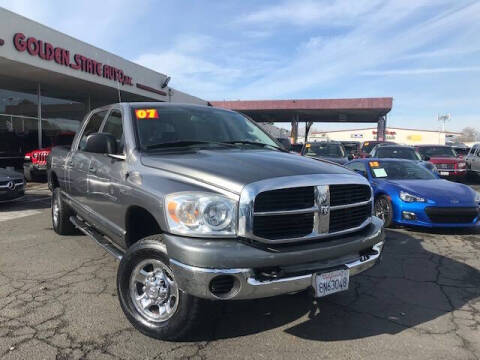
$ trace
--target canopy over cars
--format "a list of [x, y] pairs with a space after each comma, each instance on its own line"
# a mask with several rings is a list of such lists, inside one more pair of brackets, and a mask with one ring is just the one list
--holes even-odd
[[375, 201], [375, 213], [385, 221], [385, 226], [393, 224], [429, 227], [469, 227], [480, 226], [480, 195], [468, 186], [440, 179], [436, 175], [414, 162], [409, 160], [373, 158], [369, 159], [358, 159], [348, 163], [345, 167], [360, 173], [368, 179], [374, 191]]

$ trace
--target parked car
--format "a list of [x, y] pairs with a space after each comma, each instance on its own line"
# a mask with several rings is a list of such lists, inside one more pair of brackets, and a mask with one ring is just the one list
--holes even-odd
[[457, 155], [459, 157], [460, 157], [464, 158], [469, 152], [470, 148], [466, 145], [462, 143], [450, 143], [452, 144], [448, 144], [448, 146], [452, 147]]
[[291, 142], [289, 138], [276, 138], [277, 142], [282, 145], [285, 149], [286, 150], [290, 150], [291, 148]]
[[56, 136], [53, 140], [51, 146], [41, 149], [37, 149], [32, 151], [25, 154], [23, 167], [24, 169], [24, 174], [25, 178], [28, 182], [35, 181], [42, 177], [46, 177], [47, 171], [47, 159], [51, 151], [52, 146], [67, 146], [71, 145], [74, 137], [74, 133], [63, 133]]
[[430, 162], [422, 160], [420, 154], [413, 148], [409, 146], [395, 145], [386, 145], [380, 146], [376, 145], [370, 154], [374, 158], [389, 158], [402, 159], [414, 161], [420, 165], [437, 174], [439, 173], [435, 166]]
[[465, 160], [457, 155], [455, 151], [451, 147], [444, 145], [420, 145], [415, 147], [424, 161], [429, 161], [434, 164], [437, 169], [440, 176], [449, 180], [457, 180], [461, 181], [465, 178], [467, 169]]
[[480, 175], [480, 143], [472, 146], [469, 152], [465, 158], [466, 164], [467, 164], [467, 168], [470, 173], [474, 175]]
[[396, 144], [395, 142], [387, 141], [364, 141], [361, 146], [360, 151], [357, 156], [359, 158], [367, 158], [371, 156], [370, 153], [374, 147], [378, 145], [379, 144]]
[[121, 260], [117, 274], [117, 286], [121, 307], [129, 321], [144, 334], [161, 339], [178, 339], [184, 337], [202, 314], [202, 299], [222, 300], [253, 299], [290, 293], [313, 287], [319, 297], [347, 289], [350, 277], [373, 266], [379, 259], [384, 241], [383, 222], [372, 214], [372, 192], [367, 180], [343, 167], [292, 154], [277, 146], [276, 142], [255, 123], [239, 113], [212, 107], [163, 103], [123, 103], [96, 109], [87, 116], [70, 149], [55, 146], [49, 158], [49, 186], [52, 190], [52, 225], [57, 234], [66, 235], [79, 229]]
[[358, 155], [360, 152], [360, 142], [356, 141], [341, 141], [341, 143], [347, 153], [347, 154], [351, 154], [353, 157], [354, 158], [358, 157]]
[[24, 180], [23, 175], [14, 171], [0, 168], [0, 203], [10, 201], [16, 200], [24, 196], [25, 191], [24, 188], [25, 184]]
[[437, 176], [423, 167], [409, 160], [372, 158], [355, 160], [344, 166], [363, 175], [368, 179], [374, 191], [375, 203], [375, 215], [384, 220], [386, 228], [392, 224], [411, 226], [418, 226], [434, 228], [439, 227], [457, 227], [462, 228], [480, 226], [480, 194], [468, 186], [441, 179]]
[[294, 153], [301, 154], [303, 148], [303, 144], [295, 143], [290, 146], [290, 152]]
[[304, 156], [313, 158], [321, 160], [327, 160], [339, 164], [343, 165], [350, 160], [353, 159], [353, 155], [347, 153], [341, 143], [336, 141], [321, 141], [319, 142], [310, 142], [305, 144], [302, 150], [302, 155]]

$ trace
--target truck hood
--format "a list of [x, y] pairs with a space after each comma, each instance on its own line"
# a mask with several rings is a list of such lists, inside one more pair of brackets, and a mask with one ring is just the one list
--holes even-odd
[[352, 172], [340, 166], [288, 153], [266, 150], [222, 149], [209, 149], [193, 150], [189, 149], [184, 151], [166, 152], [161, 152], [149, 154], [142, 154], [141, 159], [142, 165], [171, 172], [191, 178], [226, 189], [235, 193], [240, 193], [243, 187], [247, 184], [270, 178], [290, 176], [318, 174], [352, 174]]
[[310, 157], [319, 160], [325, 160], [342, 165], [343, 165], [348, 162], [349, 162], [348, 158], [338, 157], [331, 157], [313, 156], [315, 157]]

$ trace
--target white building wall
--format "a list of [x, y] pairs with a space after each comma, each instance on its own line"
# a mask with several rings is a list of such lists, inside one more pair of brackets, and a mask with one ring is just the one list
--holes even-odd
[[[455, 135], [460, 135], [459, 133], [435, 131], [412, 129], [392, 128], [388, 127], [386, 131], [386, 140], [395, 142], [401, 144], [411, 145], [430, 144], [445, 144], [446, 135], [450, 134]], [[363, 129], [347, 130], [312, 133], [309, 137], [309, 141], [333, 140], [342, 141], [374, 141], [377, 137], [376, 128], [367, 128]]]

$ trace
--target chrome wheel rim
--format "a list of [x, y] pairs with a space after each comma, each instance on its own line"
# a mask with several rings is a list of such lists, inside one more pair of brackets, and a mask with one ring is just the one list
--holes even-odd
[[60, 210], [57, 197], [55, 196], [53, 197], [52, 212], [53, 222], [56, 228], [57, 224], [58, 226], [58, 222], [59, 214]]
[[162, 322], [167, 320], [175, 314], [178, 305], [179, 297], [179, 290], [172, 272], [163, 262], [155, 259], [148, 259], [139, 263], [132, 272], [130, 279], [130, 295], [133, 303], [137, 311], [148, 320], [154, 322]]
[[385, 221], [389, 212], [389, 207], [385, 200], [384, 199], [380, 199], [375, 206], [375, 212], [377, 217], [384, 221]]

